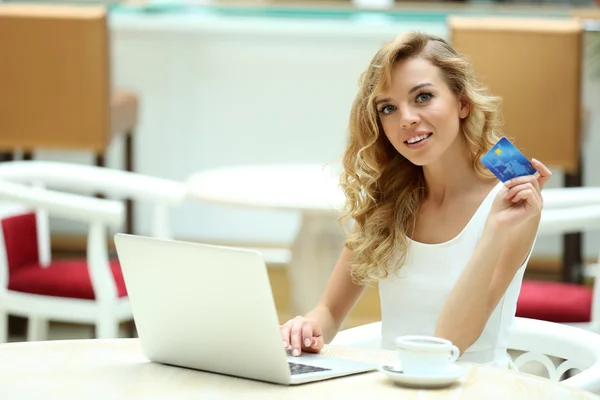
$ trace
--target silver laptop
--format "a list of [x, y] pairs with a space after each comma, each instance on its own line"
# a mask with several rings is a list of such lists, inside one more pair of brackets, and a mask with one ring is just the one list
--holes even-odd
[[298, 384], [375, 370], [376, 365], [305, 353], [295, 358], [283, 346], [278, 319], [266, 267], [260, 253], [256, 251], [122, 234], [116, 234], [115, 241], [142, 349], [146, 357], [154, 362], [286, 385]]

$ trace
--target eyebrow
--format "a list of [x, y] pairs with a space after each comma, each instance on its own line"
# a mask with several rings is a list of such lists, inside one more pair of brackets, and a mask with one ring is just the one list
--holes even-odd
[[[411, 94], [420, 89], [424, 87], [433, 86], [435, 86], [431, 83], [425, 82], [427, 83], [422, 83], [415, 86], [410, 89], [408, 93]], [[381, 103], [389, 102], [393, 101], [389, 98], [383, 98], [385, 99], [380, 99], [375, 101], [375, 105], [379, 105]]]
[[415, 86], [409, 90], [409, 94], [411, 94], [420, 89], [424, 87], [431, 86], [435, 86], [431, 83], [423, 83]]

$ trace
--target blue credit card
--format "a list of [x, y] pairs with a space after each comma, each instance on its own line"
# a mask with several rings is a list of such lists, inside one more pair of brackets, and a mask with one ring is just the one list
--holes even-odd
[[532, 175], [537, 172], [530, 162], [506, 137], [502, 137], [482, 158], [482, 162], [500, 181], [505, 182], [513, 178], [521, 176]]

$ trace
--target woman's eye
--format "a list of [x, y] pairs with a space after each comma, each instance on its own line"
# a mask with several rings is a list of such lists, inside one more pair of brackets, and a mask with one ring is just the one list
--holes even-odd
[[390, 105], [386, 105], [380, 109], [380, 113], [384, 115], [387, 115], [392, 113], [395, 109], [395, 107]]
[[421, 103], [429, 101], [433, 96], [431, 93], [422, 93], [417, 96], [416, 101], [419, 103]]

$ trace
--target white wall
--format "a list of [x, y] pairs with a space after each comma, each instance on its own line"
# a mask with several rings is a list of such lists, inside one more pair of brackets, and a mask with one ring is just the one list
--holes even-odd
[[[418, 29], [442, 36], [447, 35], [446, 25], [433, 23], [381, 25], [375, 21], [346, 21], [330, 22], [223, 18], [121, 15], [112, 19], [114, 79], [116, 85], [135, 89], [141, 97], [141, 119], [136, 135], [135, 168], [141, 173], [182, 180], [194, 172], [214, 167], [255, 163], [323, 163], [339, 159], [343, 150], [350, 106], [356, 90], [358, 77], [380, 44], [404, 30]], [[173, 231], [177, 237], [234, 242], [289, 244], [297, 228], [297, 213], [273, 212], [194, 204], [189, 204], [174, 214]], [[590, 136], [584, 148], [587, 185], [600, 185], [599, 160], [592, 155], [600, 153], [600, 111], [590, 121]], [[37, 157], [87, 163], [92, 161], [91, 155], [58, 152], [39, 152]], [[540, 238], [536, 250], [537, 255], [560, 254], [561, 238]], [[587, 108], [600, 110], [600, 89], [586, 83], [584, 96]], [[138, 233], [148, 233], [147, 207], [138, 207], [136, 217]], [[107, 159], [110, 166], [120, 166], [120, 143], [115, 143]], [[587, 235], [585, 245], [586, 255], [593, 254], [600, 239], [599, 235]], [[563, 174], [557, 173], [549, 186], [561, 186]], [[56, 230], [74, 230], [70, 226], [54, 224]]]

